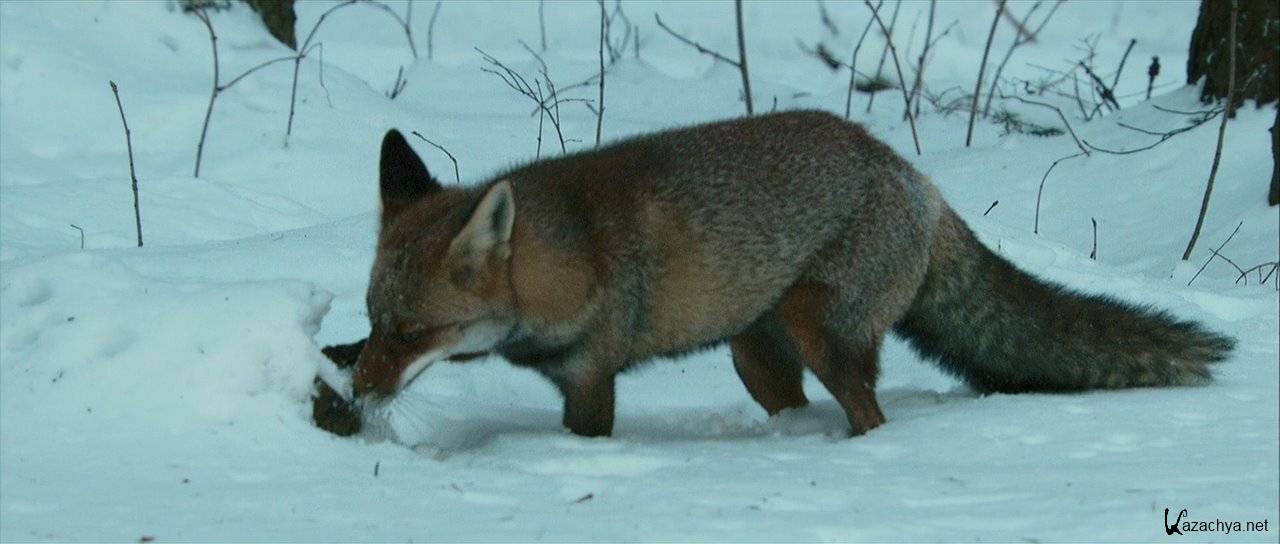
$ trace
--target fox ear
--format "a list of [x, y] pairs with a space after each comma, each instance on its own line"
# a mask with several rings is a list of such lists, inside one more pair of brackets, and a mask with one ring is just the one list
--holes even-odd
[[380, 191], [382, 206], [382, 216], [384, 224], [405, 207], [418, 199], [439, 189], [440, 185], [430, 174], [421, 160], [399, 131], [392, 129], [386, 133], [382, 143], [379, 169], [380, 177]]
[[515, 216], [515, 201], [510, 183], [504, 180], [497, 183], [486, 192], [472, 213], [466, 224], [451, 243], [449, 253], [453, 258], [455, 266], [455, 274], [473, 275], [482, 269], [485, 263], [491, 258], [506, 259], [510, 254], [509, 244], [513, 229]]

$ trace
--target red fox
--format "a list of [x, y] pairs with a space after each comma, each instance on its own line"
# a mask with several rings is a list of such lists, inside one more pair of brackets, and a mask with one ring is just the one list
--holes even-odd
[[372, 331], [358, 357], [352, 385], [359, 400], [387, 400], [438, 360], [464, 360], [491, 353], [546, 375], [564, 395], [564, 426], [582, 436], [610, 435], [614, 423], [615, 375], [650, 359], [680, 355], [726, 342], [746, 391], [770, 414], [805, 405], [802, 370], [812, 371], [845, 411], [853, 436], [865, 433], [886, 421], [875, 397], [879, 350], [890, 330], [980, 392], [1076, 391], [1095, 388], [1189, 385], [1209, 380], [1208, 365], [1227, 357], [1235, 341], [1162, 313], [1094, 295], [1080, 294], [1023, 273], [980, 243], [925, 176], [858, 125], [817, 111], [795, 111], [711, 123], [636, 137], [595, 150], [532, 162], [475, 187], [442, 187], [397, 130], [386, 133], [380, 159], [381, 222], [367, 302]]

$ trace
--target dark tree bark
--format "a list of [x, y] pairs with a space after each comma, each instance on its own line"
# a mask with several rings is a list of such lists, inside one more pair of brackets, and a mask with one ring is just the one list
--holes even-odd
[[1273, 173], [1268, 200], [1269, 205], [1275, 206], [1280, 204], [1280, 108], [1277, 107], [1276, 120], [1270, 130], [1272, 142], [1273, 164]]
[[297, 50], [295, 31], [296, 15], [294, 9], [294, 0], [244, 0], [253, 10], [259, 14], [271, 35], [293, 50]]
[[[1280, 97], [1280, 40], [1276, 39], [1280, 31], [1280, 3], [1272, 1], [1247, 1], [1240, 2], [1237, 35], [1236, 103], [1232, 105], [1234, 110], [1247, 99], [1256, 99], [1259, 106], [1275, 101]], [[1202, 0], [1198, 20], [1190, 41], [1187, 80], [1189, 84], [1196, 84], [1202, 77], [1206, 79], [1201, 99], [1206, 102], [1226, 97], [1228, 86], [1227, 46], [1231, 5], [1231, 0]]]
[[[1237, 63], [1234, 100], [1228, 112], [1232, 113], [1248, 99], [1256, 100], [1259, 107], [1276, 101], [1280, 96], [1280, 30], [1280, 3], [1273, 0], [1239, 1], [1239, 12], [1236, 33], [1236, 57]], [[1197, 24], [1191, 37], [1187, 70], [1187, 83], [1194, 84], [1205, 78], [1200, 100], [1207, 102], [1224, 98], [1227, 94], [1229, 85], [1228, 64], [1231, 0], [1202, 0]], [[1273, 173], [1268, 200], [1271, 205], [1280, 204], [1280, 154], [1277, 148], [1277, 128], [1272, 127], [1273, 156]]]

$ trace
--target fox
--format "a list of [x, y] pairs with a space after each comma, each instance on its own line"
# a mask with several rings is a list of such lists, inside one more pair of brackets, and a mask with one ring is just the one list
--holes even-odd
[[802, 385], [806, 369], [828, 390], [847, 416], [850, 436], [862, 435], [886, 422], [875, 395], [881, 346], [892, 333], [979, 393], [1074, 392], [1096, 389], [1198, 385], [1211, 381], [1210, 366], [1229, 357], [1235, 340], [1157, 310], [1075, 290], [1031, 276], [982, 244], [928, 178], [860, 125], [822, 111], [791, 111], [712, 122], [627, 138], [599, 148], [525, 163], [474, 186], [442, 186], [397, 129], [388, 131], [381, 144], [379, 232], [366, 300], [371, 332], [353, 357], [352, 392], [358, 404], [386, 402], [438, 361], [463, 362], [492, 354], [545, 375], [563, 396], [563, 426], [579, 436], [609, 436], [614, 426], [616, 376], [655, 358], [672, 358], [728, 343], [734, 369], [751, 398], [771, 416], [809, 403]]

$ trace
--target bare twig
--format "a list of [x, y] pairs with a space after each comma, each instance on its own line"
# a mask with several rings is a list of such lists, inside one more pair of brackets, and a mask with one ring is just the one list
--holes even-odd
[[210, 98], [208, 103], [200, 137], [198, 142], [193, 177], [199, 177], [199, 171], [202, 160], [203, 148], [208, 128], [215, 102], [219, 93], [219, 66], [217, 42], [217, 38], [210, 21], [208, 14], [202, 9], [198, 9], [193, 13], [206, 25], [211, 41], [213, 65], [214, 71]]
[[978, 111], [977, 107], [987, 61], [997, 25], [1004, 10], [1005, 0], [997, 0], [997, 11], [990, 28], [979, 69], [977, 80], [972, 98], [970, 116], [966, 136], [965, 146], [969, 147], [971, 143], [974, 124]]
[[198, 177], [202, 161], [203, 149], [214, 106], [220, 93], [230, 88], [251, 74], [261, 69], [280, 62], [289, 60], [293, 57], [282, 57], [262, 62], [246, 70], [225, 84], [221, 83], [220, 76], [220, 66], [217, 43], [217, 37], [206, 9], [202, 7], [192, 11], [205, 26], [209, 35], [212, 49], [213, 71], [213, 80], [211, 92], [197, 147], [197, 154], [192, 177]]
[[1095, 85], [1095, 89], [1100, 95], [1104, 104], [1113, 109], [1118, 110], [1119, 105], [1112, 89], [1106, 85], [1100, 77], [1094, 73], [1092, 69], [1084, 61], [1080, 61], [1079, 66], [1084, 69], [1086, 73], [1093, 81]]
[[744, 35], [743, 34], [741, 12], [741, 0], [735, 0], [735, 13], [737, 24], [737, 29], [739, 52], [739, 60], [733, 60], [715, 51], [711, 50], [692, 40], [674, 31], [665, 24], [657, 13], [654, 14], [656, 24], [670, 35], [701, 53], [709, 56], [716, 60], [737, 68], [742, 76], [744, 98], [748, 115], [753, 115], [753, 108], [750, 94], [749, 77], [746, 64]]
[[738, 66], [740, 70], [747, 112], [749, 116], [753, 114], [753, 104], [748, 67], [748, 60], [746, 52], [742, 11], [742, 0], [735, 0], [735, 13], [737, 28], [737, 37], [739, 56], [739, 62]]
[[[918, 59], [914, 82], [911, 89], [909, 102], [915, 103], [917, 96], [922, 84], [925, 66], [928, 53], [932, 44], [932, 35], [934, 24], [936, 8], [936, 0], [930, 0], [929, 10], [926, 27], [926, 33], [923, 47]], [[918, 103], [916, 106], [918, 113]]]
[[[427, 55], [428, 61], [433, 61], [434, 43], [434, 29], [442, 4], [442, 0], [437, 0], [431, 16], [428, 23], [427, 40]], [[543, 49], [545, 52], [545, 36], [544, 34], [543, 43]]]
[[1232, 0], [1231, 7], [1229, 42], [1229, 83], [1221, 123], [1219, 129], [1215, 153], [1198, 216], [1193, 232], [1182, 257], [1184, 261], [1188, 260], [1200, 234], [1209, 204], [1216, 177], [1220, 163], [1227, 122], [1231, 115], [1234, 97], [1236, 70], [1236, 50], [1237, 46], [1236, 29], [1239, 8], [1237, 0]]
[[[1114, 155], [1126, 155], [1148, 150], [1153, 148], [1177, 135], [1187, 132], [1207, 122], [1223, 112], [1221, 110], [1209, 110], [1201, 113], [1202, 117], [1194, 120], [1186, 126], [1164, 132], [1152, 131], [1136, 127], [1123, 123], [1117, 123], [1118, 126], [1146, 134], [1159, 136], [1160, 139], [1148, 145], [1128, 150], [1113, 150], [1096, 146], [1086, 140], [1082, 140], [1083, 144], [1091, 150]], [[1188, 113], [1164, 109], [1156, 106], [1156, 109], [1173, 113]]]
[[1092, 249], [1090, 255], [1090, 259], [1095, 260], [1097, 259], [1097, 223], [1096, 218], [1091, 217], [1092, 228], [1093, 236]]
[[1040, 106], [1051, 109], [1057, 113], [1073, 140], [1081, 151], [1086, 155], [1090, 154], [1089, 150], [1085, 147], [1077, 136], [1070, 124], [1067, 118], [1060, 108], [1054, 105], [1048, 103], [1026, 99], [1016, 95], [1008, 96], [1001, 94], [1001, 98], [1011, 98], [1027, 104]]
[[[886, 45], [878, 62], [876, 71], [872, 79], [873, 81], [881, 79], [883, 68], [889, 52], [888, 42], [891, 41], [893, 32], [896, 28], [896, 24], [900, 11], [902, 0], [898, 0], [895, 4], [894, 12], [891, 17], [891, 21], [886, 30], [882, 23], [880, 26], [886, 41]], [[874, 90], [870, 94], [865, 112], [869, 114], [872, 108], [876, 94]], [[879, 5], [877, 5], [876, 11], [878, 14]]]
[[75, 229], [79, 231], [79, 247], [82, 251], [85, 247], [85, 236], [84, 229], [74, 224], [69, 224], [70, 227]]
[[[1242, 220], [1233, 231], [1217, 248], [1213, 250], [1211, 255], [1189, 281], [1187, 286], [1190, 286], [1207, 267], [1215, 257], [1219, 257], [1221, 251], [1234, 237], [1239, 231], [1242, 226], [1243, 222]], [[1233, 0], [1233, 6], [1237, 3]], [[1187, 260], [1184, 256], [1184, 261]], [[1238, 266], [1235, 267], [1239, 270]]]
[[826, 8], [824, 0], [817, 0], [817, 5], [819, 12], [820, 21], [830, 34], [837, 37], [840, 33], [839, 28], [831, 18]]
[[[1244, 280], [1247, 286], [1247, 275], [1252, 272], [1257, 272], [1259, 280], [1259, 285], [1264, 284], [1280, 268], [1280, 262], [1273, 261], [1256, 265], [1248, 269], [1241, 271], [1235, 282], [1237, 284]], [[1264, 270], [1268, 271], [1265, 277], [1262, 275]]]
[[[914, 146], [918, 156], [921, 154], [921, 150], [916, 129], [914, 115], [911, 111], [911, 101], [908, 89], [907, 89], [896, 50], [891, 37], [887, 38], [887, 46], [891, 54], [898, 77], [899, 81], [899, 86], [904, 102], [905, 109], [908, 113], [908, 118], [913, 138]], [[876, 9], [869, 0], [864, 0], [865, 5], [870, 9], [875, 20], [885, 34], [889, 37], [889, 31], [885, 26]]]
[[[869, 19], [854, 48], [849, 65], [850, 71], [850, 78], [847, 92], [845, 108], [845, 119], [849, 119], [851, 112], [851, 101], [856, 84], [856, 78], [858, 73], [856, 68], [858, 55], [866, 37], [875, 21], [871, 18]], [[877, 0], [876, 9], [879, 9], [883, 4], [883, 0]]]
[[[127, 120], [124, 113], [117, 86], [114, 81], [109, 81], [114, 96], [117, 103], [125, 133], [134, 201], [135, 219], [137, 242], [137, 247], [143, 247], [143, 239], [140, 216], [138, 181], [135, 170], [132, 152], [131, 136], [131, 132], [127, 124]], [[83, 247], [83, 237], [81, 246]]]
[[318, 42], [314, 47], [319, 50], [318, 79], [320, 85], [325, 94], [327, 104], [331, 109], [333, 105], [330, 94], [324, 79], [324, 53], [323, 42]]
[[394, 100], [397, 98], [407, 85], [407, 79], [403, 78], [404, 67], [400, 66], [398, 69], [396, 78], [391, 89], [387, 91], [386, 95], [390, 100]]
[[1111, 87], [1113, 91], [1118, 85], [1125, 64], [1129, 55], [1136, 43], [1136, 39], [1131, 39], [1121, 59], [1113, 80], [1112, 86]]
[[730, 65], [736, 67], [740, 67], [739, 63], [719, 53], [709, 49], [694, 41], [676, 32], [663, 23], [659, 15], [655, 12], [655, 21], [657, 25], [678, 40], [695, 49], [701, 53], [709, 56], [716, 60]]
[[599, 90], [596, 111], [597, 122], [596, 123], [595, 146], [599, 147], [602, 135], [602, 125], [605, 108], [604, 99], [605, 76], [604, 49], [606, 41], [607, 25], [606, 9], [604, 0], [598, 0], [600, 11], [600, 28], [598, 56], [599, 62]]
[[[542, 80], [534, 79], [534, 83], [530, 84], [528, 79], [499, 61], [479, 48], [475, 48], [492, 67], [482, 67], [482, 71], [493, 74], [498, 77], [510, 88], [533, 101], [540, 113], [538, 139], [538, 155], [540, 156], [542, 129], [544, 119], [550, 119], [559, 139], [562, 153], [566, 152], [565, 139], [563, 135], [560, 123], [559, 108], [560, 101], [555, 87], [543, 63], [540, 72]], [[543, 87], [544, 80], [548, 86], [545, 92]], [[540, 57], [534, 56], [541, 63]]]
[[364, 0], [369, 4], [382, 10], [392, 17], [401, 28], [405, 35], [412, 55], [415, 60], [418, 58], [418, 54], [411, 29], [412, 19], [413, 0], [408, 0], [407, 4], [405, 17], [403, 18], [388, 6], [376, 0]]
[[[1033, 31], [1026, 33], [1020, 31], [1011, 44], [993, 74], [991, 86], [982, 113], [985, 118], [989, 113], [992, 100], [996, 93], [996, 89], [1000, 82], [1003, 71], [1015, 51], [1022, 46], [1035, 41], [1039, 34], [1056, 12], [1058, 8], [1065, 0], [1057, 0]], [[1043, 3], [1039, 0], [1030, 7], [1017, 27], [1025, 29], [1033, 15]], [[1007, 16], [1012, 17], [1011, 12], [1006, 11]]]
[[544, 7], [545, 0], [539, 0], [538, 5], [538, 14], [540, 34], [540, 50], [545, 52], [547, 48], [546, 35], [546, 29]]
[[1150, 100], [1155, 78], [1159, 75], [1160, 71], [1159, 56], [1153, 56], [1151, 64], [1149, 66], [1148, 71], [1149, 81], [1146, 93], [1146, 100]]
[[298, 54], [293, 57], [294, 66], [290, 98], [290, 105], [284, 140], [284, 147], [288, 148], [288, 142], [291, 135], [293, 121], [296, 108], [297, 86], [301, 62], [310, 52], [312, 48], [319, 45], [314, 46], [310, 43], [318, 30], [329, 15], [342, 8], [355, 4], [358, 0], [347, 0], [334, 5], [320, 15], [303, 42], [298, 49]]
[[460, 185], [460, 173], [457, 159], [444, 147], [428, 139], [417, 131], [411, 131], [411, 133], [437, 149], [443, 153], [452, 161], [455, 172], [455, 182]]
[[1040, 210], [1043, 191], [1045, 184], [1049, 175], [1052, 171], [1060, 162], [1085, 155], [1086, 154], [1082, 152], [1062, 157], [1054, 161], [1044, 174], [1038, 188], [1035, 209], [1035, 216], [1033, 228], [1033, 233], [1038, 234], [1038, 230], [1040, 214]]

